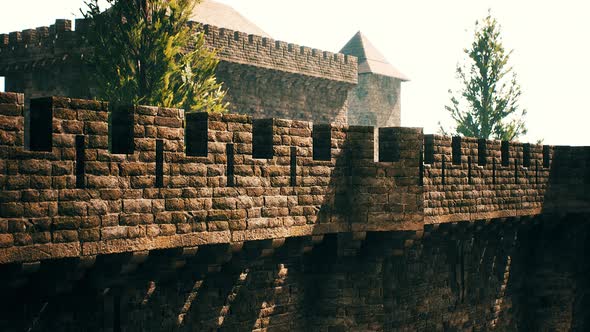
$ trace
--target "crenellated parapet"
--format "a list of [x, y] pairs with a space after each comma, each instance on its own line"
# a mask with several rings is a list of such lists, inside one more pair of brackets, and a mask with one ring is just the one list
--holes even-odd
[[[195, 22], [191, 22], [193, 28], [204, 32], [207, 46], [217, 50], [221, 61], [263, 68], [271, 70], [324, 79], [350, 84], [357, 84], [357, 61], [356, 57], [328, 52], [231, 30], [208, 25], [202, 26]], [[72, 24], [70, 20], [59, 19], [51, 26], [12, 32], [8, 34], [0, 34], [0, 73], [9, 72], [26, 69], [30, 67], [52, 65], [60, 61], [66, 61], [70, 57], [79, 58], [92, 51], [85, 46], [84, 35], [89, 23], [84, 19], [76, 19], [76, 30], [72, 31]]]
[[567, 207], [567, 211], [587, 210], [589, 196], [585, 193], [584, 186], [590, 179], [590, 159], [590, 147], [557, 147], [517, 142], [499, 141], [461, 137], [452, 137], [437, 135], [424, 135], [424, 175], [425, 223], [437, 223], [537, 215], [543, 213], [554, 213]]
[[392, 128], [388, 137], [404, 143], [396, 161], [378, 162], [373, 161], [373, 128], [311, 123], [306, 121], [271, 119], [253, 119], [246, 115], [226, 114], [186, 113], [182, 110], [143, 106], [110, 113], [105, 102], [57, 97], [35, 99], [25, 108], [23, 94], [1, 93], [0, 98], [0, 262], [25, 261], [216, 244], [238, 244], [243, 242], [348, 232], [361, 235], [368, 231], [419, 230], [422, 226], [422, 190], [419, 184], [419, 149], [422, 139], [421, 129]]
[[[357, 82], [357, 65], [355, 57], [331, 53], [213, 26], [191, 23], [191, 28], [204, 32], [206, 45], [216, 50], [220, 61], [215, 74], [227, 92], [226, 99], [232, 112], [259, 117], [282, 117], [319, 123], [347, 124], [348, 92]], [[67, 20], [57, 20], [55, 25], [0, 35], [0, 75], [6, 77], [6, 91], [24, 92], [27, 99], [55, 95], [64, 95], [79, 98], [92, 98], [97, 95], [97, 85], [90, 79], [93, 70], [84, 60], [92, 51], [84, 37], [89, 27], [86, 19], [78, 19], [76, 23], [76, 30], [72, 32], [72, 22]]]
[[217, 50], [221, 59], [229, 62], [233, 62], [296, 74], [329, 79], [329, 80], [353, 84], [357, 83], [357, 57], [333, 53], [281, 41], [208, 25], [202, 26], [208, 45]]
[[4, 73], [27, 70], [38, 67], [51, 66], [71, 59], [67, 58], [75, 55], [79, 56], [83, 54], [80, 34], [72, 30], [72, 24], [71, 20], [59, 19], [54, 24], [48, 27], [39, 27], [35, 29], [30, 29], [12, 32], [8, 34], [0, 34], [0, 73]]
[[571, 212], [589, 212], [590, 193], [585, 189], [590, 182], [590, 149], [585, 147], [557, 147], [422, 134], [422, 128], [387, 127], [374, 134], [375, 128], [272, 118], [258, 119], [238, 114], [187, 113], [179, 109], [143, 106], [111, 110], [106, 102], [58, 97], [35, 98], [25, 108], [24, 95], [0, 92], [0, 263], [191, 247], [216, 244], [240, 247], [245, 242], [338, 234], [339, 249], [344, 256], [357, 250], [368, 232], [408, 231], [421, 232], [427, 224], [503, 219]]

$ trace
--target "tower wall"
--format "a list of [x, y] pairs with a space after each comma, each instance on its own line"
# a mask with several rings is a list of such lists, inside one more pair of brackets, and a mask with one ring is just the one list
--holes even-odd
[[348, 120], [351, 125], [364, 125], [385, 127], [392, 126], [401, 126], [401, 81], [396, 78], [367, 73], [368, 74], [359, 74], [358, 85], [349, 92], [348, 101], [349, 101]]
[[[216, 50], [220, 61], [217, 71], [217, 77], [227, 90], [227, 100], [233, 113], [245, 114], [260, 118], [267, 117], [285, 117], [290, 119], [328, 123], [346, 123], [347, 107], [347, 92], [357, 83], [357, 59], [353, 56], [333, 53], [213, 26], [191, 23], [192, 29], [204, 31], [206, 46]], [[93, 53], [83, 37], [89, 25], [86, 20], [76, 20], [76, 30], [72, 31], [72, 22], [68, 20], [57, 20], [53, 26], [13, 32], [9, 34], [0, 34], [0, 76], [6, 76], [6, 91], [25, 93], [27, 105], [30, 98], [57, 96], [91, 99], [97, 95], [97, 88], [92, 81], [92, 69], [83, 60]]]

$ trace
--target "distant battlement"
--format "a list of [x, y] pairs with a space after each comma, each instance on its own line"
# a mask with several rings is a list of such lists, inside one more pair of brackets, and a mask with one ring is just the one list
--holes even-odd
[[203, 25], [208, 45], [219, 50], [220, 58], [227, 61], [259, 66], [265, 68], [318, 77], [355, 84], [357, 80], [357, 57], [341, 54], [337, 54], [281, 41], [276, 41], [272, 39], [208, 25]]
[[587, 203], [590, 196], [585, 192], [583, 184], [590, 180], [590, 148], [541, 145], [525, 143], [489, 140], [461, 137], [449, 137], [437, 135], [424, 135], [425, 223], [450, 222], [510, 217], [520, 215], [534, 215], [566, 208], [568, 211], [588, 209]]
[[1, 93], [0, 99], [0, 247], [2, 262], [31, 260], [223, 243], [230, 243], [345, 232], [360, 234], [370, 231], [421, 231], [426, 224], [523, 217], [568, 211], [587, 211], [590, 198], [583, 185], [590, 182], [590, 149], [543, 146], [421, 134], [422, 128], [379, 128], [379, 161], [374, 160], [373, 127], [319, 124], [297, 120], [259, 119], [233, 114], [186, 113], [182, 110], [143, 106], [110, 113], [106, 102], [57, 97], [33, 99], [25, 109], [23, 94]]
[[17, 31], [6, 34], [0, 34], [0, 49], [4, 50], [8, 48], [8, 51], [12, 51], [21, 46], [25, 48], [39, 46], [56, 39], [60, 33], [72, 31], [72, 25], [70, 20], [58, 19], [55, 24], [48, 27], [39, 27], [35, 29], [28, 29], [21, 31]]
[[[208, 25], [202, 26], [192, 22], [194, 28], [205, 32], [207, 45], [217, 50], [219, 56], [222, 61], [258, 67], [300, 75], [315, 77], [338, 82], [353, 84], [357, 84], [357, 61], [356, 57], [341, 54], [336, 54], [267, 38]], [[85, 19], [76, 19], [76, 31], [72, 31], [72, 24], [70, 20], [58, 19], [54, 25], [4, 34], [0, 34], [0, 74], [7, 72], [12, 72], [34, 67], [52, 65], [58, 62], [78, 59], [88, 52], [84, 39], [84, 33], [88, 25]]]
[[[401, 128], [401, 85], [407, 78], [387, 62], [363, 34], [358, 32], [341, 51], [359, 57], [362, 75], [358, 75], [357, 57], [323, 51], [219, 27], [191, 22], [189, 28], [203, 31], [206, 45], [216, 50], [220, 61], [214, 75], [225, 91], [228, 113], [196, 113], [180, 109], [139, 105], [117, 106], [96, 99], [101, 90], [86, 59], [94, 51], [86, 41], [89, 22], [58, 20], [52, 25], [0, 35], [0, 73], [9, 92], [0, 93], [0, 291], [6, 301], [0, 302], [0, 331], [190, 331], [235, 331], [589, 330], [590, 258], [590, 147], [557, 146], [424, 134], [422, 128]], [[199, 20], [267, 34], [231, 8], [212, 0], [203, 2]]]
[[59, 62], [71, 61], [73, 56], [80, 57], [82, 44], [77, 33], [72, 30], [72, 25], [70, 20], [58, 19], [55, 24], [48, 27], [39, 27], [35, 29], [30, 29], [12, 32], [8, 34], [0, 34], [0, 74], [28, 70], [39, 67], [52, 66]]
[[[132, 246], [138, 250], [210, 243], [225, 243], [350, 231], [398, 229], [420, 229], [422, 191], [419, 185], [418, 148], [422, 138], [421, 129], [395, 129], [395, 135], [406, 142], [401, 159], [394, 163], [374, 163], [373, 158], [373, 129], [369, 127], [350, 127], [342, 125], [316, 125], [303, 121], [271, 119], [256, 120], [244, 115], [195, 113], [186, 115], [183, 110], [138, 106], [131, 113], [121, 112], [109, 113], [104, 102], [53, 97], [31, 100], [30, 108], [25, 109], [22, 94], [0, 93], [0, 160], [2, 183], [0, 210], [2, 250], [9, 251], [2, 259], [26, 260], [56, 255], [77, 256], [92, 252], [125, 252]], [[382, 189], [391, 193], [391, 203], [381, 193]], [[376, 174], [392, 175], [386, 178]]]

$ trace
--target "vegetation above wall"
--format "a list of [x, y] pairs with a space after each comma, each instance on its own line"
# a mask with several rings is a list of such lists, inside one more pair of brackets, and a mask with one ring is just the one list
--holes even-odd
[[[444, 106], [456, 123], [456, 133], [463, 136], [486, 139], [513, 140], [527, 133], [524, 121], [526, 110], [521, 108], [518, 103], [521, 92], [520, 87], [516, 80], [516, 75], [508, 64], [512, 51], [507, 51], [503, 46], [500, 34], [501, 30], [496, 19], [489, 14], [481, 23], [476, 21], [474, 40], [470, 48], [463, 50], [467, 56], [465, 64], [457, 66], [456, 73], [461, 86], [458, 97], [453, 91], [449, 90], [451, 96], [450, 105]], [[440, 131], [445, 132], [442, 126]]]
[[92, 72], [99, 88], [99, 97], [107, 100], [116, 105], [123, 105], [143, 103], [165, 107], [176, 107], [191, 111], [224, 112], [228, 105], [224, 102], [225, 92], [215, 76], [215, 70], [219, 61], [216, 56], [215, 52], [206, 47], [203, 33], [194, 31], [188, 23], [190, 15], [199, 0], [166, 0], [130, 1], [108, 0], [110, 7], [107, 11], [102, 11], [97, 0], [86, 1], [87, 8], [83, 15], [89, 22], [87, 39], [95, 51], [88, 61], [97, 69]]

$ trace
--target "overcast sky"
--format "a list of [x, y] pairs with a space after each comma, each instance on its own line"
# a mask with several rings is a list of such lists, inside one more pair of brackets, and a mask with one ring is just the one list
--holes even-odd
[[[463, 49], [472, 42], [474, 21], [486, 16], [488, 7], [501, 24], [505, 47], [514, 50], [511, 61], [523, 91], [520, 104], [528, 110], [527, 123], [529, 134], [520, 141], [534, 141], [543, 138], [545, 144], [566, 145], [590, 145], [588, 125], [590, 121], [590, 105], [588, 99], [590, 88], [590, 0], [535, 1], [497, 0], [398, 1], [372, 0], [355, 1], [342, 0], [218, 0], [232, 6], [276, 39], [330, 51], [338, 51], [360, 29], [394, 66], [410, 77], [411, 81], [402, 84], [402, 126], [425, 127], [426, 134], [436, 132], [438, 121], [448, 122], [448, 116], [444, 108], [449, 99], [447, 90], [456, 86], [455, 66], [463, 57]], [[81, 16], [78, 9], [83, 5], [83, 0], [21, 0], [6, 2], [0, 15], [0, 33], [48, 25], [57, 18], [72, 18]]]

